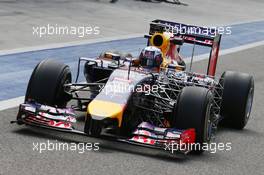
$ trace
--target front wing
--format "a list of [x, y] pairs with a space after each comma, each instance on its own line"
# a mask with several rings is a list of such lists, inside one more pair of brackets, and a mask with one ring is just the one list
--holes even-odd
[[[181, 130], [173, 128], [167, 128], [157, 127], [151, 124], [146, 122], [142, 122], [134, 131], [129, 138], [122, 138], [117, 136], [113, 136], [109, 137], [103, 136], [101, 138], [135, 145], [140, 146], [162, 150], [173, 153], [181, 153], [186, 154], [190, 152], [191, 148], [189, 145], [195, 142], [195, 130], [191, 128], [185, 130]], [[33, 102], [29, 102], [19, 105], [19, 111], [17, 117], [16, 123], [45, 128], [71, 133], [88, 135], [82, 131], [75, 129], [74, 124], [76, 121], [76, 117], [77, 117], [72, 108], [66, 108], [62, 109], [49, 106], [43, 105]]]

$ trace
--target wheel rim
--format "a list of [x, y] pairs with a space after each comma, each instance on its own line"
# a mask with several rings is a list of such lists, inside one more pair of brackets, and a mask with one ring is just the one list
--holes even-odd
[[245, 114], [246, 114], [245, 118], [245, 122], [246, 124], [249, 119], [252, 107], [253, 99], [253, 88], [252, 86], [249, 92], [247, 101], [246, 105], [246, 109]]
[[207, 132], [207, 140], [209, 141], [212, 135], [212, 123], [209, 119], [208, 121], [208, 125]]
[[207, 142], [209, 142], [211, 140], [212, 134], [212, 130], [213, 124], [211, 120], [212, 120], [212, 106], [214, 105], [210, 104], [209, 104], [207, 108], [206, 115], [210, 115], [207, 117], [209, 119], [206, 121], [206, 125], [205, 129], [206, 133], [205, 134], [205, 139], [203, 139]]

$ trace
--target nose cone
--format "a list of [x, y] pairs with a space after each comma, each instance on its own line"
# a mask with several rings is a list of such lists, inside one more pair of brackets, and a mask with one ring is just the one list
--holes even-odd
[[119, 126], [121, 126], [123, 112], [124, 108], [122, 105], [115, 103], [107, 101], [95, 100], [93, 100], [88, 106], [88, 112], [91, 116], [94, 119], [98, 120], [102, 120], [106, 118], [117, 118], [118, 120]]

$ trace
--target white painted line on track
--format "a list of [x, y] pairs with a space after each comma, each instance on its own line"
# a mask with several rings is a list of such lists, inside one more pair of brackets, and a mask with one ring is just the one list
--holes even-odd
[[[263, 45], [264, 45], [264, 41], [261, 41], [252, 43], [244, 45], [243, 45], [236, 47], [231, 48], [227, 49], [221, 50], [220, 49], [219, 56], [223, 56], [229, 54], [237, 52], [248, 49], [256, 47]], [[193, 61], [194, 59], [194, 62], [202, 61], [203, 60], [208, 59], [209, 55], [209, 53], [205, 54], [203, 54], [195, 56], [194, 55]], [[191, 57], [189, 57], [185, 59], [186, 64], [187, 63], [190, 63], [191, 59]]]
[[234, 47], [229, 49], [225, 49], [221, 51], [220, 49], [220, 56], [223, 55], [225, 55], [237, 52], [248, 49], [263, 45], [264, 45], [264, 40], [262, 41], [256, 42], [244, 45], [238, 46], [239, 47]]
[[20, 104], [24, 102], [24, 96], [22, 96], [20, 97], [14, 98], [6, 100], [0, 101], [0, 111], [5, 110], [7, 109], [16, 107]]
[[108, 37], [93, 39], [76, 41], [60, 43], [56, 43], [52, 44], [44, 45], [29, 47], [15, 49], [5, 50], [0, 50], [0, 56], [12, 54], [22, 53], [26, 52], [44, 50], [49, 49], [53, 49], [67, 47], [76, 46], [80, 45], [91, 44], [95, 43], [104, 42], [116, 40], [130, 39], [144, 36], [144, 34], [141, 34], [138, 33], [134, 34], [118, 36]]
[[[253, 48], [259, 46], [264, 45], [264, 41], [259, 41], [261, 42], [257, 42], [249, 44], [243, 45], [236, 47], [228, 49], [220, 50], [220, 51], [219, 55], [221, 56], [237, 52], [247, 49]], [[24, 101], [24, 96], [19, 97], [6, 100], [0, 101], [0, 111], [6, 110], [7, 109], [16, 107]], [[203, 55], [194, 56], [194, 62], [202, 61], [203, 60], [208, 59], [209, 54], [201, 54]], [[191, 58], [187, 58], [186, 61], [186, 63], [190, 63]]]

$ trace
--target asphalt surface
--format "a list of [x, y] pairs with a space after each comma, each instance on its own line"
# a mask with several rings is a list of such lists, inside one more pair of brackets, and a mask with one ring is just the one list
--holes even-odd
[[[264, 62], [263, 58], [264, 50], [264, 46], [260, 46], [255, 48], [220, 57], [217, 73], [219, 75], [225, 70], [235, 70], [252, 74], [255, 80], [255, 96], [253, 109], [250, 121], [244, 130], [240, 131], [220, 127], [217, 137], [215, 141], [224, 143], [231, 142], [233, 148], [229, 151], [218, 151], [215, 153], [205, 152], [202, 156], [190, 155], [184, 158], [177, 158], [169, 156], [149, 150], [142, 150], [138, 148], [117, 143], [76, 135], [62, 133], [48, 130], [38, 129], [22, 126], [12, 125], [8, 123], [15, 118], [17, 112], [17, 108], [5, 110], [0, 112], [1, 119], [0, 128], [0, 149], [1, 153], [0, 162], [0, 174], [263, 174], [264, 170], [263, 165], [264, 157], [263, 148], [264, 142], [263, 135], [264, 115], [263, 102], [264, 94], [262, 90], [264, 83], [263, 68]], [[100, 147], [99, 151], [85, 151], [82, 155], [76, 151], [44, 151], [41, 153], [33, 149], [33, 143], [47, 143], [48, 140], [54, 143], [60, 142], [71, 144], [71, 142], [77, 143], [90, 142], [100, 142]], [[203, 61], [194, 64], [195, 70], [199, 70], [207, 63]]]
[[[202, 156], [191, 155], [181, 158], [174, 157], [148, 149], [142, 149], [132, 146], [79, 135], [67, 134], [54, 131], [15, 125], [11, 125], [10, 121], [15, 119], [17, 112], [17, 108], [0, 111], [0, 174], [101, 174], [115, 175], [120, 174], [241, 174], [264, 174], [264, 155], [263, 151], [264, 139], [263, 131], [264, 121], [263, 116], [264, 112], [263, 105], [264, 94], [263, 90], [264, 82], [264, 76], [263, 72], [264, 62], [263, 58], [264, 52], [264, 45], [220, 57], [217, 72], [218, 76], [225, 70], [235, 70], [252, 74], [255, 80], [255, 96], [252, 114], [249, 123], [243, 131], [239, 131], [225, 128], [220, 128], [215, 142], [232, 143], [232, 149], [228, 151], [219, 151], [215, 153], [205, 152]], [[181, 0], [189, 6], [180, 6], [163, 3], [157, 4], [128, 0], [120, 0], [115, 4], [111, 4], [103, 0], [79, 0], [75, 1], [67, 0], [55, 0], [51, 3], [47, 1], [33, 0], [0, 0], [0, 50], [21, 48], [46, 44], [60, 43], [98, 38], [136, 34], [145, 34], [148, 28], [148, 22], [156, 18], [166, 19], [184, 23], [203, 25], [229, 25], [264, 20], [264, 4], [262, 0], [242, 0], [238, 1], [220, 0]], [[74, 26], [85, 25], [100, 26], [101, 34], [82, 38], [70, 36], [52, 36], [40, 38], [32, 35], [32, 27], [49, 24], [72, 25]], [[77, 151], [44, 151], [40, 153], [34, 149], [33, 143], [47, 143], [48, 141], [54, 143], [76, 144], [99, 142], [99, 151], [86, 151], [82, 154]], [[203, 71], [206, 66], [206, 60], [194, 64], [194, 71]], [[233, 40], [240, 45], [246, 44]], [[37, 60], [32, 58], [33, 62]]]

